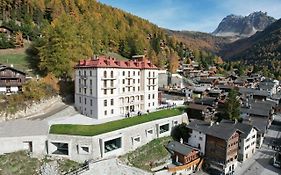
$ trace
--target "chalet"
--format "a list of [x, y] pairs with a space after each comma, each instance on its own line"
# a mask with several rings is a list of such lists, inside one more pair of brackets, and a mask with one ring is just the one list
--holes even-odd
[[5, 93], [3, 94], [11, 93], [15, 93], [19, 91], [22, 91], [22, 86], [26, 79], [26, 73], [23, 72], [16, 69], [12, 67], [9, 67], [4, 65], [0, 65], [0, 93]]
[[218, 98], [210, 97], [204, 97], [200, 99], [196, 99], [195, 98], [194, 103], [198, 104], [205, 105], [215, 108], [216, 108], [218, 104], [217, 99]]
[[194, 172], [199, 170], [202, 168], [203, 158], [200, 157], [200, 151], [197, 149], [187, 145], [181, 143], [176, 141], [171, 141], [165, 146], [168, 151], [170, 152], [172, 160], [172, 164], [168, 165], [168, 170], [171, 174], [172, 173], [178, 172], [179, 173], [184, 171], [185, 173], [190, 174], [194, 173]]
[[256, 150], [257, 131], [259, 131], [257, 128], [252, 125], [244, 123], [240, 123], [236, 121], [223, 120], [219, 123], [223, 124], [222, 123], [227, 127], [232, 127], [237, 129], [241, 131], [239, 142], [238, 161], [244, 162], [246, 160], [252, 157], [254, 154]]
[[187, 107], [187, 113], [190, 118], [193, 118], [206, 121], [211, 121], [214, 115], [214, 111], [213, 107], [205, 105], [196, 104], [194, 103], [190, 103]]
[[198, 84], [203, 85], [205, 85], [214, 86], [215, 82], [216, 84], [218, 80], [214, 78], [204, 78], [206, 79], [202, 79], [198, 80]]
[[223, 124], [218, 124], [208, 123], [203, 121], [197, 120], [192, 120], [187, 127], [190, 131], [190, 137], [188, 140], [188, 144], [192, 146], [197, 146], [200, 151], [204, 150], [205, 160], [208, 167], [218, 170], [225, 174], [232, 173], [237, 166], [239, 134], [242, 132], [237, 129], [232, 127], [228, 127]]
[[222, 90], [218, 89], [212, 89], [208, 91], [208, 96], [216, 98], [219, 98], [221, 96]]
[[258, 86], [259, 90], [264, 90], [268, 92], [269, 92], [270, 95], [276, 94], [277, 90], [277, 85], [278, 87], [279, 83], [280, 82], [269, 79], [265, 79], [259, 83]]

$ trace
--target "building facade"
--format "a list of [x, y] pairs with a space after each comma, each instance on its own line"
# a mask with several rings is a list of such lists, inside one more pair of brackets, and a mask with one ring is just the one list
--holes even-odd
[[117, 116], [129, 116], [134, 114], [147, 112], [155, 110], [158, 106], [158, 70], [156, 66], [143, 57], [141, 60], [118, 61], [113, 58], [102, 56], [99, 57], [81, 61], [75, 66], [75, 106], [79, 112], [90, 117], [99, 119]]
[[19, 91], [22, 91], [22, 85], [25, 83], [26, 79], [26, 75], [25, 73], [14, 68], [3, 65], [0, 64], [0, 93], [8, 94], [11, 93], [15, 93]]

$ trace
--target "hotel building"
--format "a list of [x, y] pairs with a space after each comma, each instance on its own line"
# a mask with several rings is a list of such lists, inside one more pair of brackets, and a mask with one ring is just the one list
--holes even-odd
[[81, 113], [92, 118], [101, 119], [117, 116], [126, 116], [139, 113], [140, 111], [142, 113], [155, 110], [158, 106], [158, 71], [157, 67], [144, 57], [142, 57], [137, 60], [132, 60], [126, 61], [116, 60], [112, 57], [101, 56], [97, 57], [94, 57], [89, 60], [81, 60], [75, 67], [75, 108]]

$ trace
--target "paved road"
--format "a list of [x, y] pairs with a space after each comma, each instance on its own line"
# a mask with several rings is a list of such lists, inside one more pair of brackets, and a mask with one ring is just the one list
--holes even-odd
[[40, 114], [35, 116], [30, 117], [29, 119], [32, 120], [42, 120], [54, 115], [64, 110], [68, 107], [70, 106], [65, 104], [61, 104], [57, 106], [52, 108], [52, 109], [47, 110], [49, 111], [44, 112], [44, 114]]

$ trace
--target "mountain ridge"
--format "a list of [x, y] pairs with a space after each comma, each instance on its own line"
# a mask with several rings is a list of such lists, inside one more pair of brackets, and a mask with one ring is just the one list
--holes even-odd
[[235, 15], [233, 14], [229, 15], [222, 19], [222, 20], [212, 34], [216, 36], [228, 36], [237, 37], [237, 39], [246, 38], [251, 36], [257, 32], [257, 31], [261, 31], [263, 30], [269, 25], [276, 21], [276, 19], [272, 17], [267, 15], [267, 12], [263, 12], [259, 11], [260, 12], [254, 12], [250, 14], [247, 16]]

